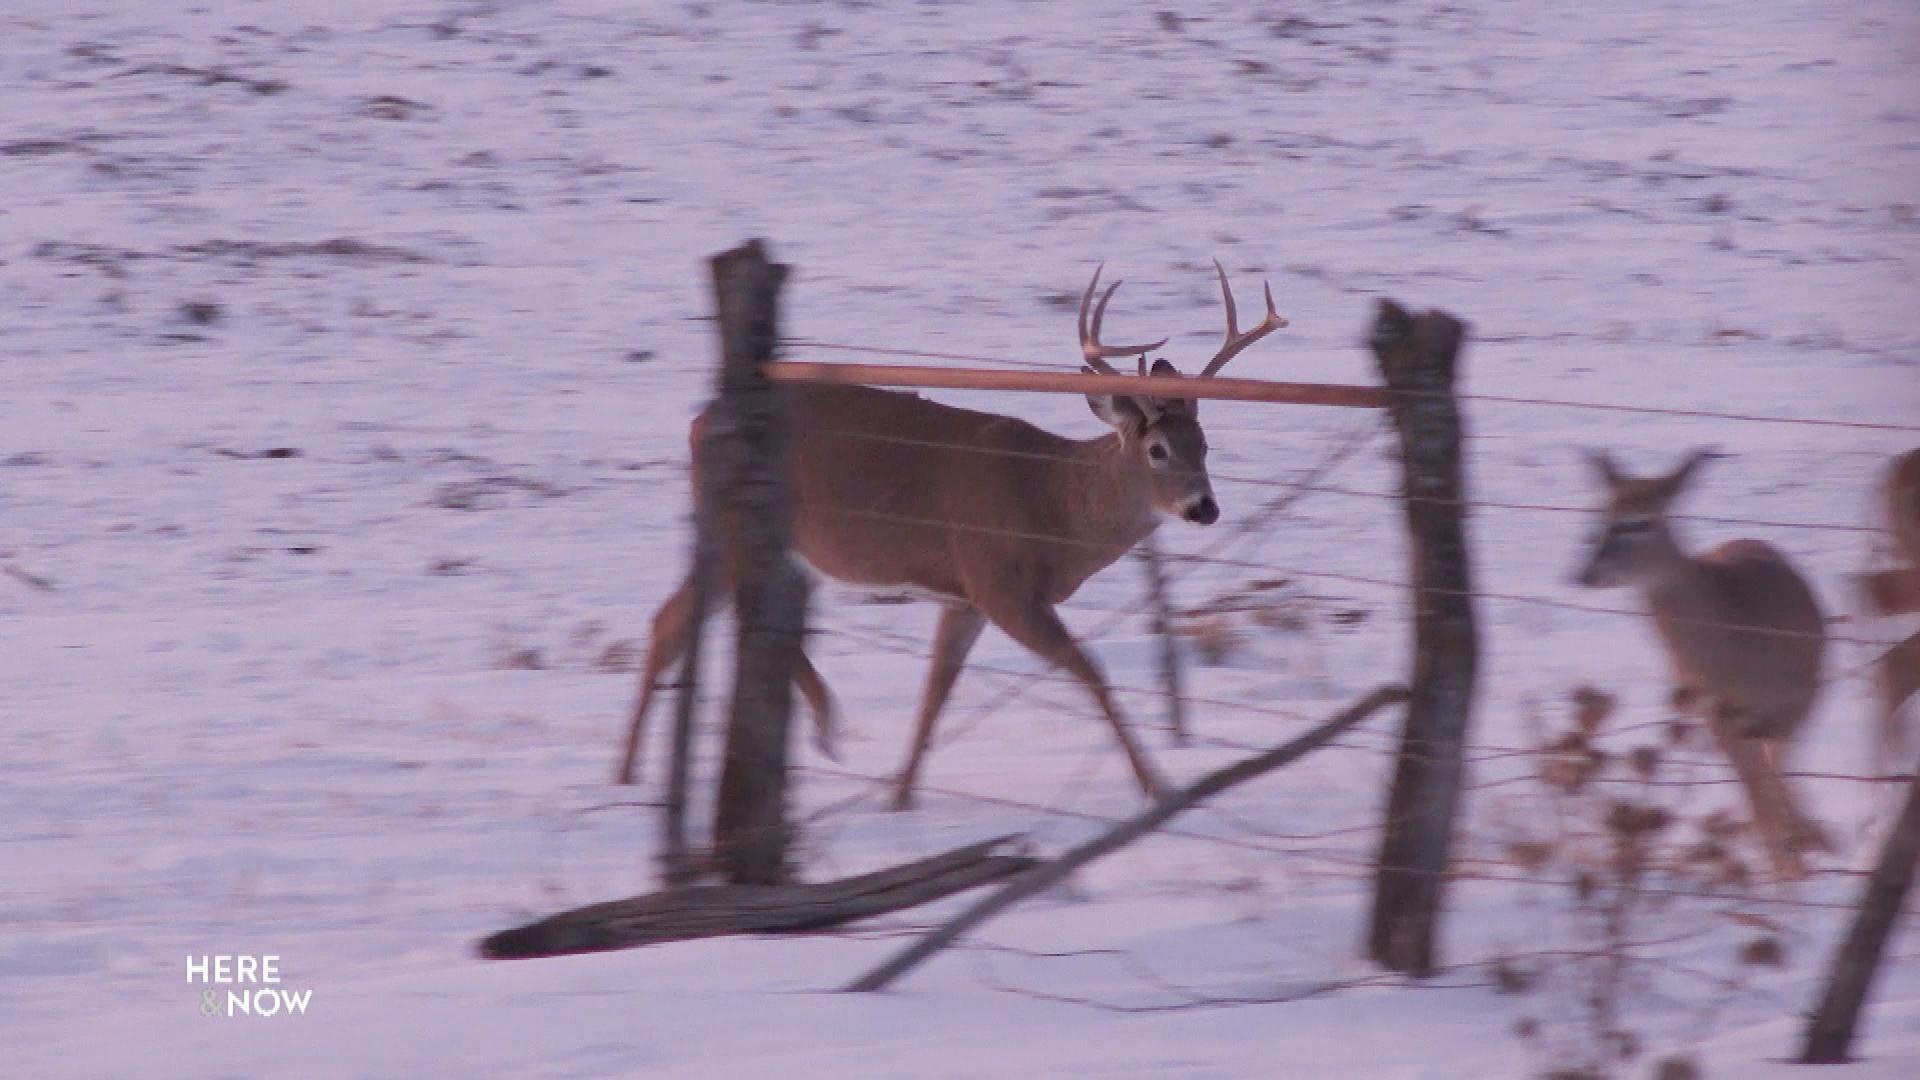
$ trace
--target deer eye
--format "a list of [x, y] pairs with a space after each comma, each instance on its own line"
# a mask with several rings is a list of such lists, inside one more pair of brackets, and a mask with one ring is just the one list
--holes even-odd
[[1169, 453], [1165, 445], [1157, 442], [1149, 445], [1147, 449], [1148, 456], [1152, 461], [1159, 462], [1164, 462], [1169, 458]]

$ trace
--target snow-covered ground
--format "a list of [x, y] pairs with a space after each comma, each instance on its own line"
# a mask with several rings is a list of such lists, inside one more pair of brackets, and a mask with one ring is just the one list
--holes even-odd
[[[879, 997], [830, 994], [938, 910], [837, 938], [714, 941], [574, 959], [484, 963], [473, 941], [530, 916], [651, 887], [652, 793], [605, 783], [632, 680], [618, 662], [684, 561], [685, 421], [709, 387], [713, 346], [702, 258], [753, 234], [794, 265], [786, 330], [799, 337], [1074, 364], [1070, 301], [1099, 258], [1124, 278], [1111, 337], [1170, 334], [1176, 363], [1205, 357], [1220, 326], [1208, 259], [1219, 256], [1248, 295], [1267, 276], [1293, 326], [1234, 362], [1237, 374], [1369, 382], [1361, 334], [1379, 295], [1469, 318], [1468, 391], [1906, 423], [1920, 418], [1920, 11], [1905, 0], [1593, 4], [1393, 2], [1308, 7], [1062, 3], [209, 2], [11, 0], [0, 15], [0, 703], [0, 1073], [17, 1076], [1143, 1075], [1484, 1077], [1538, 1067], [1511, 1029], [1528, 1004], [1495, 994], [1476, 967], [1427, 988], [1388, 982], [1283, 1004], [1127, 1010], [1208, 996], [1265, 998], [1370, 972], [1357, 958], [1387, 725], [1232, 797], [1126, 852]], [[1138, 803], [1109, 735], [1072, 688], [1048, 683], [982, 714], [1035, 663], [992, 632], [964, 677], [918, 813], [899, 815], [806, 749], [798, 785], [807, 874], [832, 877], [1012, 830], [1051, 852]], [[1688, 505], [1700, 515], [1860, 524], [1879, 464], [1914, 435], [1483, 404], [1470, 406], [1472, 489], [1500, 502], [1585, 504], [1593, 494], [1574, 447], [1604, 444], [1646, 469], [1704, 442], [1723, 448]], [[1293, 576], [1312, 592], [1309, 633], [1257, 633], [1227, 665], [1196, 669], [1196, 693], [1316, 716], [1403, 667], [1405, 601], [1392, 590], [1298, 574], [1402, 575], [1397, 506], [1325, 493], [1227, 551], [1265, 570], [1198, 569], [1176, 585], [1194, 603], [1249, 578]], [[1588, 680], [1619, 692], [1630, 723], [1664, 714], [1648, 631], [1628, 617], [1490, 600], [1477, 743], [1520, 745], [1526, 708]], [[1693, 1046], [1714, 1075], [1762, 1076], [1785, 1054], [1855, 882], [1836, 873], [1767, 896], [1789, 963], [1723, 1002], [1709, 1028], [1676, 1026], [1686, 1001], [1639, 993], [1632, 1014], [1659, 1046]], [[883, 775], [903, 750], [929, 611], [825, 591], [814, 652], [847, 711], [846, 771]], [[1264, 500], [1374, 416], [1214, 403], [1206, 408], [1225, 523], [1162, 533], [1175, 551], [1202, 551]], [[1591, 604], [1562, 584], [1586, 522], [1566, 512], [1481, 509], [1471, 523], [1484, 588]], [[1457, 965], [1565, 945], [1561, 889], [1465, 880], [1454, 891], [1445, 953]], [[303, 1017], [204, 1019], [188, 955], [275, 953], [286, 987], [314, 991]], [[1920, 979], [1910, 935], [1885, 981], [1853, 1076], [1920, 1072]], [[1696, 540], [1761, 535], [1799, 560], [1837, 614], [1870, 543], [1858, 532], [1691, 523]], [[1850, 678], [1827, 693], [1801, 756], [1812, 771], [1868, 772], [1865, 690]], [[1805, 782], [1857, 867], [1886, 802], [1857, 782]], [[1139, 571], [1123, 563], [1088, 585], [1068, 614], [1086, 632], [1138, 604]], [[1265, 746], [1301, 727], [1270, 712], [1205, 707], [1193, 722], [1213, 739]], [[1077, 400], [936, 394], [1084, 435], [1099, 430]], [[1128, 619], [1094, 643], [1118, 683], [1152, 686], [1152, 642]], [[1378, 436], [1328, 482], [1390, 489], [1388, 441]], [[1221, 742], [1177, 750], [1153, 733], [1156, 760], [1186, 778], [1237, 755]], [[1502, 800], [1475, 798], [1466, 851], [1497, 859]], [[1737, 936], [1697, 940], [1688, 961], [1722, 968]], [[1156, 701], [1127, 695], [1144, 728]]]

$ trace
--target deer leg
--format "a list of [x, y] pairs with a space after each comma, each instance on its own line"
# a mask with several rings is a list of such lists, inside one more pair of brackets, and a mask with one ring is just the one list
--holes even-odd
[[816, 748], [830, 760], [838, 762], [837, 737], [837, 718], [831, 695], [823, 680], [803, 650], [796, 658], [793, 682], [806, 701], [814, 723], [814, 740]]
[[[633, 784], [645, 741], [646, 719], [662, 674], [681, 660], [687, 648], [693, 605], [693, 589], [690, 581], [682, 584], [663, 604], [654, 616], [648, 653], [642, 669], [636, 700], [631, 712], [624, 750], [614, 778], [618, 784]], [[792, 681], [806, 701], [813, 718], [815, 745], [826, 758], [837, 761], [837, 722], [832, 697], [824, 681], [803, 651], [798, 657]]]
[[648, 652], [642, 668], [636, 700], [629, 718], [629, 727], [622, 756], [614, 777], [614, 783], [633, 784], [644, 742], [646, 718], [661, 674], [680, 660], [685, 653], [693, 606], [693, 589], [691, 580], [683, 583], [662, 605], [653, 617]]
[[932, 660], [924, 687], [915, 731], [907, 760], [897, 780], [891, 808], [897, 811], [911, 809], [919, 770], [935, 729], [937, 720], [964, 665], [985, 624], [985, 618], [978, 610], [968, 605], [956, 603], [943, 606], [935, 634]]
[[1066, 670], [1086, 686], [1111, 726], [1127, 757], [1142, 792], [1150, 798], [1157, 798], [1166, 791], [1164, 783], [1155, 772], [1121, 716], [1102, 672], [1070, 634], [1050, 605], [1037, 601], [1030, 605], [1001, 605], [984, 613], [1011, 638], [1045, 660]]
[[1770, 782], [1774, 789], [1774, 798], [1783, 811], [1788, 840], [1797, 854], [1812, 851], [1830, 853], [1834, 850], [1831, 840], [1820, 822], [1804, 812], [1785, 774], [1784, 759], [1787, 747], [1785, 739], [1775, 738], [1758, 739], [1761, 756]]
[[1777, 783], [1761, 740], [1745, 737], [1735, 733], [1727, 719], [1715, 714], [1709, 718], [1709, 725], [1722, 751], [1734, 769], [1747, 798], [1755, 827], [1779, 876], [1790, 881], [1805, 877], [1805, 866], [1790, 837], [1792, 814], [1790, 805], [1783, 805], [1784, 785]]

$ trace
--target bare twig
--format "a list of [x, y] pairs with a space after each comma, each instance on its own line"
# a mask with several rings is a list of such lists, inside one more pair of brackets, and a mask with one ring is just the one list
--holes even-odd
[[49, 592], [56, 591], [56, 585], [50, 580], [20, 568], [10, 563], [0, 569], [9, 577], [37, 590]]
[[1149, 533], [1140, 545], [1140, 553], [1145, 572], [1152, 630], [1159, 642], [1161, 675], [1166, 698], [1167, 717], [1174, 744], [1183, 747], [1188, 741], [1183, 688], [1183, 673], [1170, 615], [1171, 608], [1168, 585], [1160, 552], [1153, 534]]

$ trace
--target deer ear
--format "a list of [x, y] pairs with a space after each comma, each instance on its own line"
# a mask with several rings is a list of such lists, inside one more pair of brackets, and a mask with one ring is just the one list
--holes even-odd
[[1146, 417], [1140, 408], [1131, 398], [1111, 395], [1087, 395], [1086, 400], [1093, 414], [1128, 438], [1136, 436], [1146, 425]]
[[1625, 478], [1612, 458], [1605, 450], [1595, 449], [1587, 449], [1584, 454], [1589, 464], [1605, 485], [1610, 488], [1618, 486]]
[[1676, 495], [1690, 483], [1693, 476], [1701, 465], [1719, 456], [1719, 452], [1711, 447], [1701, 447], [1694, 450], [1669, 474], [1661, 480], [1660, 485], [1663, 496], [1671, 498]]
[[[1150, 403], [1163, 412], [1184, 412], [1190, 415], [1197, 414], [1197, 399], [1177, 398], [1153, 398]], [[1183, 374], [1163, 357], [1155, 360], [1150, 370], [1150, 375], [1178, 377]]]

